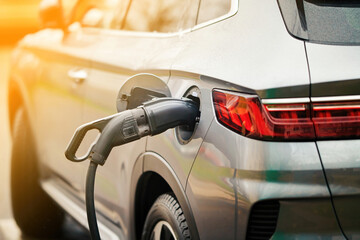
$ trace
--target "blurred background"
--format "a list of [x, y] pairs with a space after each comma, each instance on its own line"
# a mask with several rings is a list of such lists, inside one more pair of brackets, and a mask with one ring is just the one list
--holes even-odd
[[0, 42], [2, 46], [13, 45], [26, 34], [31, 32], [35, 32], [39, 28], [38, 7], [40, 0], [0, 0]]
[[[0, 155], [0, 216], [1, 220], [0, 227], [0, 239], [9, 239], [15, 237], [17, 233], [9, 229], [17, 227], [11, 222], [11, 209], [9, 193], [9, 159], [11, 143], [8, 126], [7, 111], [7, 83], [9, 68], [9, 61], [12, 49], [21, 38], [28, 33], [34, 32], [38, 30], [39, 26], [38, 10], [39, 0], [0, 0], [0, 99], [0, 149], [3, 151]], [[7, 234], [13, 233], [14, 236], [8, 236]], [[4, 231], [4, 226], [9, 230]]]
[[[0, 240], [12, 240], [29, 239], [20, 235], [22, 234], [17, 227], [15, 222], [12, 218], [11, 208], [9, 183], [10, 175], [10, 160], [11, 142], [7, 116], [7, 83], [10, 64], [11, 51], [16, 45], [19, 40], [27, 34], [39, 30], [40, 24], [38, 10], [40, 0], [0, 0], [0, 151], [1, 149], [0, 158]], [[88, 235], [80, 226], [76, 224], [69, 218], [64, 229], [64, 237], [61, 239], [89, 239]]]

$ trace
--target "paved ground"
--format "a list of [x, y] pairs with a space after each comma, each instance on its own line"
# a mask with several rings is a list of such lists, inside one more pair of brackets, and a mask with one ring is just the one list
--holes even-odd
[[[0, 240], [30, 240], [30, 239], [22, 237], [20, 231], [12, 218], [10, 201], [9, 182], [9, 165], [10, 167], [9, 159], [11, 143], [8, 126], [8, 122], [6, 113], [7, 111], [7, 94], [6, 94], [9, 63], [10, 54], [12, 47], [10, 46], [0, 46], [0, 152], [0, 224]], [[82, 240], [89, 239], [88, 234], [78, 225], [68, 218], [64, 228], [64, 236], [60, 239], [73, 240]]]

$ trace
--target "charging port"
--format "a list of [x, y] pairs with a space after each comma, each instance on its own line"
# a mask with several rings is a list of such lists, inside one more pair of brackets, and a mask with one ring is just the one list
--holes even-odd
[[[197, 122], [195, 126], [193, 129], [189, 129], [189, 127], [185, 125], [176, 127], [175, 130], [175, 134], [180, 144], [184, 145], [185, 144], [189, 143], [192, 139], [197, 128], [198, 124]], [[193, 100], [199, 107], [200, 110], [201, 108], [200, 101], [201, 97], [201, 93], [199, 88], [195, 86], [194, 86], [190, 88], [189, 88], [183, 96], [184, 97]]]

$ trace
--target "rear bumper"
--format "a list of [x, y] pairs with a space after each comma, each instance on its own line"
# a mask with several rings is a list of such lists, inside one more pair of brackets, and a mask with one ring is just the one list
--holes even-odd
[[359, 152], [360, 146], [360, 140], [335, 140], [333, 141], [318, 141], [317, 144], [331, 193], [333, 199], [333, 203], [335, 211], [342, 229], [347, 238], [352, 239], [360, 239], [360, 156]]
[[[344, 239], [336, 217], [317, 146], [315, 142], [269, 142], [255, 140], [243, 137], [223, 127], [215, 120], [211, 126], [197, 156], [190, 175], [186, 191], [190, 200], [201, 238], [216, 239], [217, 234], [221, 234], [229, 239], [251, 239], [247, 234], [250, 228], [267, 229], [267, 215], [262, 219], [257, 219], [258, 225], [254, 225], [251, 219], [256, 204], [275, 201], [279, 203], [278, 214], [273, 231], [275, 239], [327, 239], [331, 238]], [[252, 239], [263, 239], [256, 236]], [[234, 228], [234, 232], [229, 231]]]
[[330, 198], [312, 198], [308, 199], [280, 200], [280, 208], [276, 230], [273, 239], [345, 239], [340, 229], [336, 219], [330, 199]]
[[[335, 238], [340, 240], [344, 238], [337, 221], [331, 201], [331, 197], [322, 166], [317, 147], [315, 142], [267, 142], [246, 138], [227, 129], [214, 120], [204, 140], [191, 171], [188, 181], [186, 192], [193, 210], [199, 232], [200, 238], [213, 239], [223, 238], [232, 239], [251, 239], [247, 234], [250, 228], [259, 227], [253, 225], [249, 226], [253, 209], [258, 203], [267, 202], [278, 202], [280, 206], [277, 211], [278, 216], [275, 222], [275, 227], [271, 230], [275, 239], [307, 239], [311, 238], [322, 239]], [[257, 219], [261, 227], [266, 230], [267, 226], [267, 215], [262, 219]]]

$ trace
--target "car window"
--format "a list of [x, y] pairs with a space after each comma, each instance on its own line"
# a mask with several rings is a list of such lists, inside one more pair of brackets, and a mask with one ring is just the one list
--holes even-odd
[[121, 23], [123, 17], [124, 17], [129, 0], [79, 0], [75, 6], [73, 10], [72, 17], [72, 22], [79, 22], [84, 27], [88, 27], [103, 28], [108, 29], [110, 28], [115, 29], [120, 27], [118, 23]]
[[279, 0], [279, 5], [288, 31], [293, 35], [299, 38], [313, 42], [333, 44], [356, 45], [360, 45], [360, 2], [353, 0], [283, 0]]
[[122, 29], [133, 31], [156, 32], [175, 32], [193, 27], [196, 21], [197, 12], [199, 4], [199, 0], [131, 0], [128, 13]]
[[71, 16], [73, 12], [73, 10], [77, 2], [78, 1], [70, 0], [62, 0], [61, 3], [63, 14], [64, 19], [66, 24], [70, 24], [71, 18]]
[[230, 11], [231, 7], [231, 0], [201, 0], [201, 1], [197, 23], [198, 24], [217, 18], [222, 16], [226, 14]]

